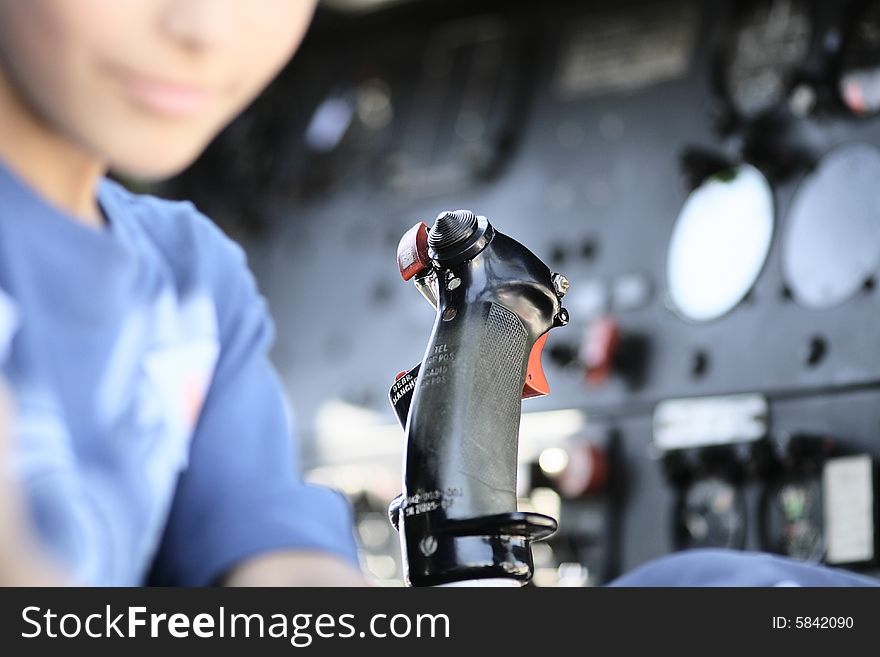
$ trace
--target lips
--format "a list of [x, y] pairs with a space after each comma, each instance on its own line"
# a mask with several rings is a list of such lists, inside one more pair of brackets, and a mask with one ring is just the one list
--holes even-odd
[[126, 96], [139, 107], [152, 113], [171, 118], [185, 118], [195, 116], [206, 110], [216, 96], [215, 93], [203, 87], [150, 77], [127, 71], [118, 71], [114, 76], [121, 86]]

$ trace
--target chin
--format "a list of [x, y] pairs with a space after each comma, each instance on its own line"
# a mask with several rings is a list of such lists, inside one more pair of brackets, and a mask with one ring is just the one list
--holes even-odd
[[116, 173], [124, 177], [146, 182], [154, 182], [173, 177], [180, 173], [193, 163], [202, 152], [202, 148], [195, 148], [182, 152], [173, 152], [169, 150], [151, 157], [142, 152], [128, 156], [110, 157], [110, 168]]

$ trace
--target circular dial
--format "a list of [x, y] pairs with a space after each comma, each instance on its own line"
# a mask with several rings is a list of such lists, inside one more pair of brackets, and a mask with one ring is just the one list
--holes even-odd
[[670, 299], [678, 311], [687, 318], [699, 321], [714, 319], [723, 315], [737, 305], [753, 286], [763, 266], [770, 248], [774, 221], [773, 195], [769, 183], [757, 169], [749, 165], [741, 165], [710, 177], [688, 197], [679, 214], [674, 227], [667, 256], [667, 274]]
[[813, 25], [804, 3], [797, 0], [764, 0], [751, 3], [735, 24], [734, 33], [723, 61], [723, 87], [737, 114], [747, 119], [752, 119], [774, 108], [784, 100], [800, 65], [808, 53]]
[[866, 4], [856, 16], [850, 29], [849, 36], [844, 46], [841, 61], [841, 71], [838, 87], [841, 98], [846, 106], [856, 115], [869, 115], [880, 111], [880, 1], [875, 0]]
[[765, 497], [763, 515], [765, 549], [795, 558], [810, 561], [820, 561], [824, 553], [823, 514], [820, 480], [813, 478], [799, 480], [791, 480], [770, 486]]
[[697, 480], [683, 493], [676, 521], [676, 538], [679, 549], [707, 547], [717, 547], [739, 549], [744, 548], [746, 527], [745, 506], [741, 491], [737, 486], [724, 479], [714, 476]]
[[789, 210], [782, 248], [782, 264], [785, 281], [797, 301], [810, 308], [827, 308], [842, 302], [856, 293], [874, 273], [880, 259], [880, 197], [877, 193], [877, 185], [880, 180], [880, 151], [870, 146], [856, 144], [834, 149], [822, 158], [814, 171], [804, 179], [796, 193]]

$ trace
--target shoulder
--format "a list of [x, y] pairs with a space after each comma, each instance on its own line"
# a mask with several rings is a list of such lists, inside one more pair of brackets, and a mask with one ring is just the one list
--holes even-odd
[[103, 181], [100, 194], [102, 202], [110, 205], [111, 220], [122, 222], [122, 228], [138, 241], [147, 243], [170, 268], [179, 292], [184, 295], [191, 291], [208, 291], [214, 299], [220, 316], [225, 314], [224, 309], [234, 313], [234, 307], [249, 297], [258, 297], [255, 281], [247, 265], [247, 260], [243, 249], [225, 234], [221, 229], [190, 202], [164, 199], [150, 195], [133, 193], [114, 181]]
[[226, 265], [232, 262], [244, 265], [245, 257], [241, 248], [207, 217], [198, 210], [192, 202], [165, 199], [150, 195], [131, 192], [118, 183], [107, 180], [102, 183], [101, 194], [102, 203], [110, 203], [111, 219], [125, 224], [124, 228], [135, 231], [149, 238], [176, 267], [183, 268], [187, 264], [201, 265], [203, 260], [221, 259]]

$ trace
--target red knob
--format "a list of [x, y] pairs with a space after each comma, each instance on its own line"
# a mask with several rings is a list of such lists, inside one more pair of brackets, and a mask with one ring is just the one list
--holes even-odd
[[613, 371], [615, 358], [620, 341], [621, 333], [619, 325], [613, 317], [605, 316], [593, 321], [586, 331], [581, 349], [581, 357], [585, 365], [587, 381], [592, 385], [597, 386], [604, 384]]

